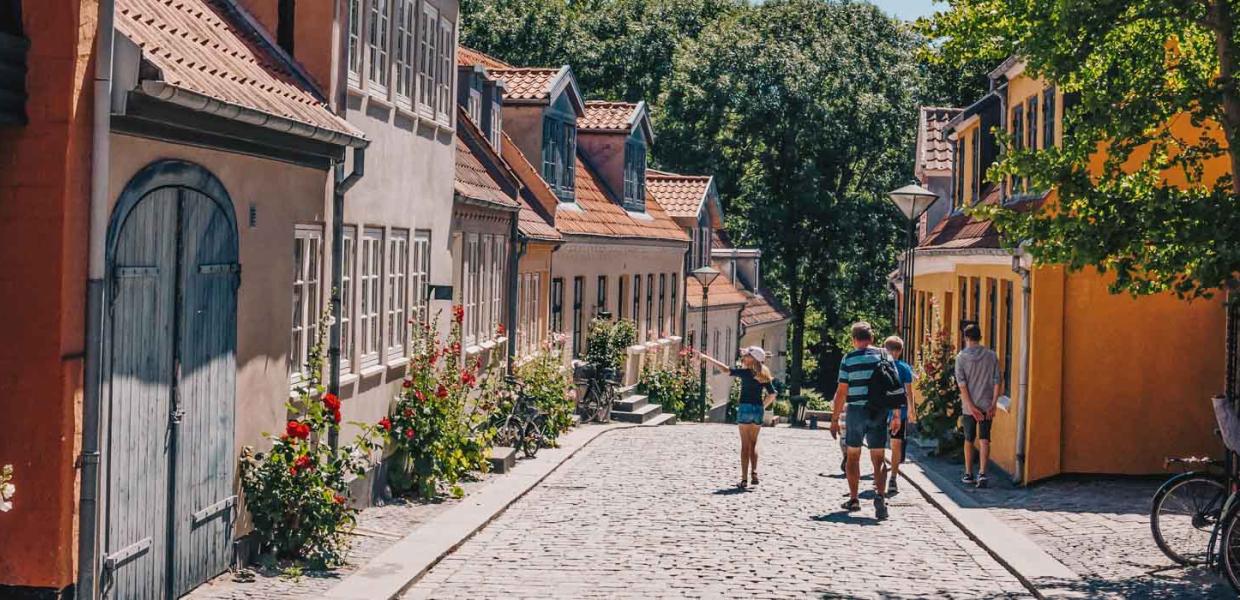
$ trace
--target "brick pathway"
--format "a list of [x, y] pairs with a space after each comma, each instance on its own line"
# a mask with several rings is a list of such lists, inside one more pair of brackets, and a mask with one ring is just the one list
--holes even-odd
[[[1148, 516], [1152, 496], [1161, 480], [1109, 479], [1102, 478], [1049, 481], [1024, 489], [1015, 489], [999, 476], [995, 486], [987, 490], [965, 489], [966, 496], [989, 510], [1012, 529], [1024, 533], [1050, 555], [1081, 576], [1083, 580], [1061, 586], [1090, 598], [1236, 598], [1236, 594], [1223, 579], [1203, 570], [1178, 568], [1158, 549], [1152, 538]], [[923, 458], [917, 461], [924, 468], [932, 468], [954, 481], [959, 478], [960, 466], [943, 460]]]
[[881, 524], [873, 520], [871, 503], [852, 516], [838, 511], [846, 483], [817, 474], [838, 467], [840, 452], [824, 430], [767, 429], [762, 433], [763, 483], [751, 492], [733, 493], [738, 442], [734, 428], [720, 425], [682, 425], [671, 427], [617, 431], [597, 440], [427, 574], [407, 595], [411, 598], [755, 597], [902, 598], [992, 598], [1027, 597], [1018, 581], [911, 488], [891, 502], [892, 519]]

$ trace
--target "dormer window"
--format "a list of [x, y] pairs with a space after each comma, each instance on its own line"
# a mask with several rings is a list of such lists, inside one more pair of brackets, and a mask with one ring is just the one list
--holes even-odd
[[560, 113], [552, 108], [546, 112], [543, 122], [542, 157], [542, 174], [544, 179], [555, 192], [562, 202], [575, 202], [575, 178], [576, 132], [575, 117], [571, 114]]
[[480, 126], [482, 122], [482, 80], [481, 76], [476, 75], [470, 78], [470, 83], [466, 100], [466, 110], [473, 122]]
[[485, 118], [487, 125], [487, 134], [491, 144], [497, 152], [501, 150], [502, 122], [502, 92], [498, 84], [490, 84], [488, 88], [487, 114]]
[[639, 130], [625, 142], [624, 173], [624, 206], [628, 211], [645, 212], [646, 170], [646, 148]]

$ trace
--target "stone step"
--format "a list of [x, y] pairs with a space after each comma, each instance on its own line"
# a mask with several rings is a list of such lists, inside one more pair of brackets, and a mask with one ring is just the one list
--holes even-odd
[[613, 409], [611, 413], [611, 420], [621, 422], [643, 424], [658, 416], [662, 413], [660, 405], [647, 404], [633, 411], [618, 411]]
[[621, 387], [617, 390], [617, 394], [619, 398], [624, 399], [637, 394], [637, 384]]
[[649, 427], [667, 425], [674, 425], [677, 421], [677, 416], [672, 413], [663, 413], [658, 416], [643, 424]]
[[492, 447], [489, 460], [491, 472], [500, 474], [509, 472], [516, 465], [517, 452], [514, 448], [504, 447]]
[[649, 404], [647, 395], [632, 395], [621, 399], [613, 403], [613, 411], [633, 412]]

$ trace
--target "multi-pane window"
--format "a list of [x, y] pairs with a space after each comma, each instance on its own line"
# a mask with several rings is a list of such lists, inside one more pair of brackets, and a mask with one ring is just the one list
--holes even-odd
[[418, 89], [418, 103], [420, 112], [430, 117], [434, 117], [436, 87], [436, 70], [438, 51], [437, 30], [439, 19], [438, 10], [425, 1], [422, 8], [422, 18], [419, 30]]
[[667, 278], [666, 274], [659, 274], [659, 281], [658, 304], [658, 311], [657, 332], [662, 335], [667, 332], [666, 319], [666, 307], [665, 303], [666, 297], [666, 290]]
[[561, 201], [570, 202], [574, 200], [575, 182], [576, 126], [560, 115], [547, 114], [543, 122], [542, 175], [559, 197]]
[[645, 187], [646, 149], [644, 144], [630, 139], [625, 145], [624, 170], [624, 205], [627, 210], [640, 212], [645, 210]]
[[971, 320], [979, 326], [981, 326], [980, 314], [981, 292], [980, 278], [974, 277], [970, 279], [970, 287], [971, 297], [970, 302], [971, 316]]
[[648, 274], [646, 284], [645, 326], [647, 334], [647, 339], [654, 339], [657, 335], [652, 326], [653, 318], [653, 302], [654, 274]]
[[396, 22], [394, 59], [396, 75], [395, 95], [397, 103], [404, 108], [411, 108], [415, 86], [414, 71], [415, 67], [414, 60], [416, 29], [417, 5], [415, 0], [394, 0], [399, 3], [397, 7], [397, 18]]
[[[967, 318], [968, 280], [964, 277], [958, 277], [959, 291], [959, 320], [963, 323]], [[963, 327], [960, 327], [958, 333], [960, 338], [958, 346], [963, 347]]]
[[964, 175], [963, 170], [964, 160], [963, 156], [964, 148], [964, 140], [958, 139], [953, 142], [953, 169], [952, 190], [951, 194], [953, 211], [958, 210], [963, 207], [964, 185]]
[[369, 68], [368, 77], [371, 90], [378, 94], [386, 96], [389, 77], [390, 24], [391, 18], [392, 0], [370, 0], [370, 9], [368, 17], [367, 56]]
[[379, 228], [365, 228], [361, 240], [359, 264], [360, 268], [359, 276], [360, 310], [358, 314], [359, 344], [360, 353], [359, 366], [364, 368], [378, 364], [382, 346], [381, 309], [381, 300], [383, 256], [383, 230]]
[[551, 331], [558, 333], [564, 333], [563, 320], [564, 286], [562, 278], [553, 278], [551, 282], [550, 299], [551, 306], [550, 309], [551, 314], [549, 326]]
[[305, 370], [310, 350], [317, 341], [319, 317], [322, 309], [320, 294], [323, 236], [321, 228], [314, 226], [299, 226], [295, 229], [291, 344], [289, 359], [289, 378], [294, 382], [302, 381], [309, 375]]
[[1042, 148], [1050, 148], [1055, 146], [1055, 87], [1050, 87], [1043, 92], [1043, 119]]
[[478, 264], [479, 269], [477, 274], [476, 287], [478, 291], [477, 308], [478, 318], [476, 323], [475, 342], [481, 342], [487, 339], [486, 331], [491, 323], [493, 307], [491, 305], [490, 299], [492, 292], [492, 281], [490, 275], [490, 266], [493, 260], [491, 239], [490, 235], [478, 236], [481, 252]]
[[617, 276], [617, 318], [621, 319], [625, 318], [625, 310], [627, 297], [626, 292], [626, 287], [627, 277], [623, 275]]
[[1038, 140], [1039, 126], [1038, 127], [1039, 103], [1039, 99], [1036, 94], [1028, 100], [1026, 110], [1026, 117], [1027, 121], [1026, 134], [1027, 137], [1026, 148], [1033, 149], [1038, 149], [1041, 147]]
[[987, 304], [987, 313], [988, 329], [986, 332], [987, 346], [992, 349], [996, 348], [996, 338], [998, 326], [998, 296], [997, 281], [992, 278], [987, 278], [986, 282]]
[[363, 0], [349, 0], [349, 23], [347, 49], [348, 53], [348, 71], [349, 83], [356, 87], [360, 87], [362, 67], [362, 57], [361, 46], [363, 21], [362, 4]]
[[[1013, 108], [1012, 114], [1011, 131], [1012, 143], [1015, 150], [1019, 151], [1025, 148], [1024, 105], [1018, 105]], [[1014, 178], [1012, 182], [1013, 189], [1011, 191], [1013, 195], [1020, 193], [1024, 191], [1024, 178]]]
[[490, 127], [488, 131], [492, 147], [499, 151], [501, 147], [502, 123], [502, 115], [501, 94], [496, 86], [491, 86], [491, 95], [489, 122]]
[[640, 309], [641, 287], [641, 275], [634, 274], [633, 279], [632, 314], [632, 319], [634, 324], [638, 330], [638, 341], [644, 341], [644, 337], [640, 329]]
[[972, 130], [971, 141], [970, 155], [972, 172], [971, 177], [971, 201], [976, 204], [981, 200], [980, 193], [982, 177], [983, 177], [981, 159], [982, 154], [981, 149], [981, 128], [977, 127]]
[[504, 305], [503, 301], [504, 287], [504, 276], [507, 256], [506, 237], [497, 235], [491, 237], [492, 250], [489, 276], [491, 280], [490, 314], [491, 318], [489, 325], [489, 331], [484, 333], [489, 336], [497, 336], [499, 326], [503, 321]]
[[344, 226], [342, 238], [342, 251], [340, 291], [340, 313], [338, 317], [341, 335], [340, 344], [340, 358], [341, 372], [350, 372], [353, 364], [353, 322], [352, 314], [354, 305], [353, 298], [355, 289], [354, 284], [354, 277], [356, 246], [356, 228], [352, 226]]
[[1003, 380], [1005, 392], [1010, 394], [1011, 386], [1011, 376], [1013, 345], [1013, 281], [1003, 281], [1004, 309], [1004, 329]]
[[482, 294], [479, 288], [481, 283], [480, 279], [482, 256], [482, 249], [478, 234], [467, 234], [464, 239], [462, 270], [461, 269], [463, 321], [462, 325], [464, 342], [468, 345], [477, 344], [477, 332], [480, 322], [481, 302]]
[[414, 323], [425, 324], [429, 322], [429, 298], [430, 250], [431, 232], [427, 230], [419, 230], [414, 233], [412, 246], [411, 271], [411, 319]]
[[528, 354], [536, 351], [541, 343], [541, 319], [539, 315], [541, 273], [526, 273], [520, 276], [519, 292], [520, 300], [519, 308], [520, 312], [518, 330], [518, 340], [519, 348], [522, 354]]
[[607, 312], [607, 276], [599, 276], [597, 282], [596, 315], [600, 315]]
[[726, 330], [726, 335], [724, 342], [725, 357], [727, 362], [734, 361], [733, 342], [734, 338], [732, 329], [729, 325]]
[[472, 121], [480, 127], [483, 127], [482, 112], [482, 76], [473, 76], [468, 78], [468, 86], [466, 102], [466, 111]]
[[407, 352], [407, 342], [409, 338], [407, 309], [408, 303], [409, 234], [408, 230], [393, 230], [388, 239], [387, 302], [386, 308], [387, 322], [387, 342], [386, 355], [388, 360], [394, 360], [405, 356]]
[[454, 62], [455, 42], [455, 31], [453, 23], [442, 17], [439, 22], [438, 67], [436, 74], [436, 119], [447, 125], [451, 122], [450, 116], [452, 112], [453, 99], [452, 94], [452, 85], [455, 74]]
[[712, 356], [717, 360], [723, 361], [725, 357], [721, 354], [720, 339], [720, 332], [717, 328], [713, 330], [713, 335]]
[[582, 308], [584, 292], [584, 278], [579, 276], [573, 278], [573, 312], [572, 333], [573, 357], [579, 357], [583, 348], [583, 323]]
[[671, 274], [671, 307], [672, 317], [669, 330], [672, 335], [677, 334], [677, 329], [679, 309], [678, 300], [679, 279], [677, 273]]

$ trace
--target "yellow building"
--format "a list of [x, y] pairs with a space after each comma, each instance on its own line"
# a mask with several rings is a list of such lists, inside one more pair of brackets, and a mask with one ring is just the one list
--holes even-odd
[[[1110, 276], [1090, 269], [1070, 274], [1063, 266], [1033, 266], [1028, 254], [1007, 251], [994, 224], [965, 215], [962, 209], [977, 203], [999, 203], [1031, 211], [1056, 202], [1056, 193], [1030, 189], [1028, 181], [985, 182], [984, 173], [1000, 154], [995, 129], [1006, 129], [1021, 148], [1044, 148], [1061, 141], [1065, 96], [1046, 82], [1026, 75], [1022, 61], [1010, 59], [991, 73], [991, 92], [941, 125], [941, 131], [919, 131], [917, 157], [942, 156], [944, 143], [951, 158], [952, 185], [942, 201], [951, 204], [947, 214], [923, 237], [916, 252], [914, 290], [909, 306], [914, 324], [913, 359], [918, 362], [928, 350], [927, 338], [944, 331], [959, 349], [962, 323], [975, 320], [983, 331], [983, 343], [997, 352], [1010, 405], [996, 413], [991, 458], [1004, 470], [1025, 482], [1063, 474], [1159, 474], [1167, 456], [1218, 455], [1222, 449], [1212, 434], [1214, 419], [1208, 398], [1221, 390], [1225, 365], [1223, 352], [1225, 317], [1221, 299], [1182, 301], [1170, 295], [1137, 298], [1109, 293]], [[1223, 166], [1210, 164], [1204, 176], [1212, 180]]]

